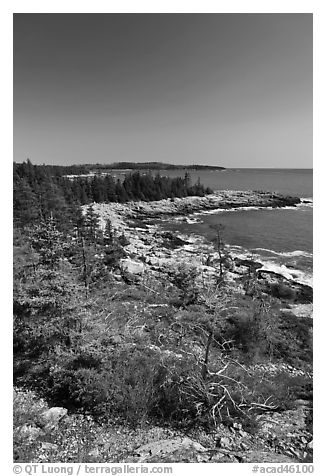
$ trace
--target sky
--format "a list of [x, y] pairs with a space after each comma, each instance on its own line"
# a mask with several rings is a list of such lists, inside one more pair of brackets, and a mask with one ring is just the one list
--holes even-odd
[[313, 20], [311, 14], [64, 14], [14, 14], [14, 161], [21, 162], [28, 158], [35, 164], [111, 163], [121, 161], [141, 162], [156, 161], [177, 164], [202, 164], [229, 167], [281, 167], [312, 168], [312, 106]]

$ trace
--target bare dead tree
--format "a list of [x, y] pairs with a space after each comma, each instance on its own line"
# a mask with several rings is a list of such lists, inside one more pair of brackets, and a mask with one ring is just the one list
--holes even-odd
[[212, 342], [213, 334], [213, 330], [210, 330], [206, 344], [205, 355], [202, 367], [202, 378], [205, 380], [207, 376], [208, 370], [209, 355], [210, 347]]
[[213, 242], [216, 247], [217, 252], [219, 257], [219, 280], [222, 281], [224, 272], [223, 266], [223, 262], [225, 257], [225, 246], [223, 238], [223, 232], [225, 228], [222, 224], [218, 224], [216, 225], [211, 225], [211, 228], [216, 232], [216, 236], [213, 241]]

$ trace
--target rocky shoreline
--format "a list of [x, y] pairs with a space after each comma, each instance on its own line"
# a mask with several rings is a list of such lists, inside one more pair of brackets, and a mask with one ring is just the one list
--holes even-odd
[[[93, 208], [100, 218], [100, 225], [104, 228], [107, 219], [110, 219], [113, 229], [119, 234], [123, 233], [129, 244], [125, 248], [127, 255], [121, 262], [122, 269], [135, 277], [140, 276], [145, 272], [159, 273], [163, 272], [168, 273], [170, 269], [185, 263], [196, 267], [203, 282], [208, 283], [216, 276], [216, 267], [219, 257], [214, 245], [201, 236], [177, 234], [162, 230], [159, 224], [152, 225], [152, 220], [166, 217], [177, 216], [187, 219], [192, 213], [219, 210], [225, 210], [254, 207], [264, 208], [271, 207], [293, 207], [301, 203], [299, 198], [274, 194], [269, 192], [227, 191], [222, 191], [203, 197], [191, 197], [171, 199], [149, 202], [107, 203], [93, 204]], [[311, 287], [286, 278], [274, 272], [264, 270], [263, 264], [249, 259], [243, 260], [228, 252], [228, 259], [224, 261], [225, 277], [229, 284], [238, 290], [242, 287], [240, 283], [252, 270], [256, 270], [258, 280], [264, 292], [280, 299], [292, 313], [298, 316], [312, 316], [312, 297], [313, 293]]]
[[181, 198], [165, 199], [157, 201], [143, 202], [145, 201], [133, 201], [122, 204], [117, 203], [101, 204], [94, 204], [101, 210], [109, 207], [112, 212], [125, 217], [139, 219], [159, 218], [165, 216], [184, 215], [188, 215], [199, 212], [219, 210], [226, 210], [253, 207], [258, 208], [268, 208], [293, 207], [298, 205], [302, 202], [299, 197], [286, 196], [264, 191], [217, 191], [204, 197], [192, 196]]

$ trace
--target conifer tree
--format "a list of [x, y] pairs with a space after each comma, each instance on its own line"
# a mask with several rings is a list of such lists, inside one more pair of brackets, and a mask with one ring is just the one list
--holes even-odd
[[98, 227], [99, 229], [99, 218], [97, 214], [96, 214], [94, 210], [93, 205], [89, 205], [87, 208], [86, 215], [85, 213], [83, 225], [84, 225], [84, 232], [83, 234], [87, 242], [93, 243], [96, 244], [99, 234]]
[[14, 179], [13, 194], [13, 203], [14, 221], [15, 225], [20, 226], [24, 226], [35, 222], [39, 217], [39, 210], [37, 197], [33, 191], [26, 178], [21, 178], [18, 176]]
[[56, 226], [52, 215], [48, 221], [42, 221], [29, 230], [31, 247], [39, 254], [39, 263], [44, 266], [53, 269], [57, 266], [60, 260], [64, 257], [64, 252], [68, 245], [67, 245], [63, 235]]

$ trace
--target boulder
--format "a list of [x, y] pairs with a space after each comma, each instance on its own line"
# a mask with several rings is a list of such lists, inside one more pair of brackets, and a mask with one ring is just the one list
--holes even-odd
[[241, 455], [243, 463], [294, 463], [299, 461], [290, 456], [274, 452], [258, 450], [250, 450], [252, 451], [247, 451]]
[[41, 422], [42, 426], [56, 426], [62, 418], [63, 419], [67, 414], [67, 409], [62, 407], [52, 407], [41, 414]]
[[162, 233], [163, 243], [164, 246], [168, 248], [173, 249], [178, 248], [184, 245], [188, 244], [189, 243], [178, 236], [174, 233], [167, 231]]
[[22, 436], [27, 439], [32, 441], [38, 438], [38, 437], [42, 432], [42, 430], [31, 425], [25, 424], [24, 425], [20, 427], [19, 431], [21, 436]]
[[261, 268], [262, 266], [262, 264], [260, 262], [249, 259], [243, 259], [236, 257], [235, 256], [234, 261], [235, 265], [241, 267], [243, 266], [246, 267], [246, 271], [248, 272], [248, 268], [251, 270], [256, 270]]
[[234, 263], [233, 259], [232, 258], [228, 256], [223, 259], [223, 264], [225, 268], [231, 271], [233, 271], [235, 266]]
[[230, 439], [230, 438], [223, 436], [216, 440], [216, 445], [220, 447], [220, 448], [229, 449], [231, 448], [232, 443]]
[[119, 262], [121, 263], [121, 267], [123, 271], [133, 275], [142, 275], [145, 269], [145, 267], [144, 263], [138, 261], [134, 261], [130, 259], [126, 258], [127, 259], [123, 259]]
[[52, 451], [50, 450], [54, 451], [58, 449], [58, 445], [48, 442], [42, 442], [42, 449], [46, 451]]
[[186, 462], [190, 458], [194, 458], [199, 453], [205, 452], [207, 450], [202, 445], [186, 437], [180, 437], [178, 438], [161, 440], [146, 444], [140, 447], [135, 450], [135, 462], [156, 462], [165, 461], [182, 462], [182, 461]]

